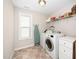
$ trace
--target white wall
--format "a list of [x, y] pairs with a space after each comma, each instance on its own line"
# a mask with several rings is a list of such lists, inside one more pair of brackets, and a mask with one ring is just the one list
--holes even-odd
[[14, 46], [15, 44], [15, 49], [17, 49], [21, 48], [26, 47], [29, 45], [33, 45], [34, 43], [33, 39], [31, 40], [18, 40], [18, 20], [19, 22], [18, 15], [19, 11], [21, 11], [27, 14], [28, 15], [32, 15], [32, 20], [33, 26], [34, 28], [34, 24], [38, 24], [40, 32], [42, 32], [42, 30], [45, 24], [45, 21], [48, 17], [44, 15], [37, 12], [25, 10], [19, 8], [15, 8], [15, 41]]
[[13, 26], [14, 28], [13, 24], [14, 26], [13, 22], [14, 24], [14, 16], [13, 18], [14, 14], [14, 10], [11, 0], [4, 0], [3, 3], [4, 1], [4, 6], [2, 7], [4, 7], [3, 11], [4, 11], [3, 15], [4, 13], [3, 17], [4, 17], [3, 23], [4, 21], [3, 26], [3, 30], [4, 28], [3, 32], [4, 30], [3, 35], [3, 39], [4, 37], [3, 42], [3, 55], [4, 53], [3, 58], [6, 59], [12, 59], [13, 49], [13, 45], [14, 33], [13, 28], [14, 30]]
[[74, 17], [66, 19], [65, 19], [61, 21], [54, 22], [54, 27], [55, 25], [56, 30], [58, 30], [62, 32], [67, 35], [76, 36], [76, 17], [74, 15]]
[[[73, 16], [75, 17], [65, 19], [63, 20], [58, 21], [50, 23], [52, 24], [50, 25], [54, 25], [56, 29], [57, 30], [58, 30], [62, 32], [67, 35], [76, 36], [76, 16]], [[66, 6], [54, 14], [51, 15], [53, 16], [60, 16], [64, 14], [65, 12], [69, 12], [71, 8], [74, 4], [75, 3], [71, 4], [67, 6]]]

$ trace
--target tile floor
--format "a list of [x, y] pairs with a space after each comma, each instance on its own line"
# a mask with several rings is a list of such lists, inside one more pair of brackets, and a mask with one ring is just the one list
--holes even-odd
[[16, 51], [15, 52], [13, 58], [14, 59], [52, 59], [45, 51], [42, 47], [38, 46], [33, 46], [35, 47], [31, 47], [23, 49]]

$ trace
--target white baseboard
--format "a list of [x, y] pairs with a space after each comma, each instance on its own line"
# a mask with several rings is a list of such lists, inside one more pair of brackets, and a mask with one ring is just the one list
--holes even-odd
[[30, 47], [34, 46], [34, 43], [30, 43], [32, 44], [29, 44], [23, 47], [13, 49], [16, 50], [14, 51], [18, 50]]

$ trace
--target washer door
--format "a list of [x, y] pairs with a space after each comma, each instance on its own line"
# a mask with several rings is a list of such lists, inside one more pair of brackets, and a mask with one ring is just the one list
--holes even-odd
[[54, 45], [52, 41], [51, 42], [50, 38], [47, 38], [45, 42], [46, 43], [46, 47], [49, 51], [53, 51], [54, 49]]

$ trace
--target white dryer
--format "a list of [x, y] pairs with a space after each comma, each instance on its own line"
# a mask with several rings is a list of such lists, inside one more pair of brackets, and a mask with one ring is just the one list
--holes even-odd
[[58, 59], [59, 57], [59, 39], [62, 35], [58, 33], [53, 33], [49, 34], [46, 34], [46, 37], [44, 42], [45, 44], [45, 49], [48, 54], [53, 58], [51, 59]]

